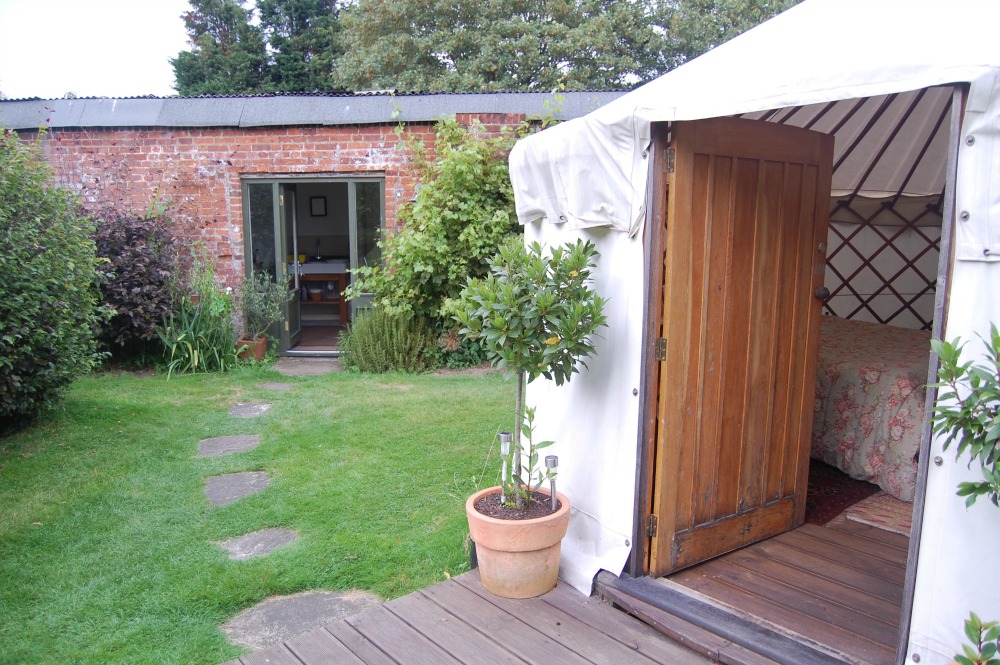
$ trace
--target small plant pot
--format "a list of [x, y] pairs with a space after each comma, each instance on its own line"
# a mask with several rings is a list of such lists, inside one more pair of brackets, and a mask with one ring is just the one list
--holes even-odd
[[256, 339], [239, 339], [237, 343], [237, 348], [244, 348], [238, 355], [241, 360], [253, 359], [257, 361], [261, 361], [266, 353], [268, 345], [267, 337], [263, 336]]
[[[467, 499], [466, 508], [471, 537], [475, 544], [479, 573], [484, 588], [500, 597], [519, 599], [535, 597], [543, 594], [555, 587], [558, 576], [562, 537], [566, 535], [569, 519], [570, 503], [564, 495], [557, 492], [557, 497], [561, 505], [557, 511], [544, 517], [525, 520], [504, 520], [481, 515], [473, 506], [484, 495], [499, 494], [501, 488], [496, 486], [478, 492]], [[539, 491], [548, 494], [548, 490], [541, 489]]]

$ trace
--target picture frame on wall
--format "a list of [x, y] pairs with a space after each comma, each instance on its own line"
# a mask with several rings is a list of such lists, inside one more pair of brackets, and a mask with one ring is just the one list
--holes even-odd
[[327, 213], [326, 196], [317, 196], [309, 198], [310, 206], [310, 212], [311, 216], [316, 217], [326, 216]]

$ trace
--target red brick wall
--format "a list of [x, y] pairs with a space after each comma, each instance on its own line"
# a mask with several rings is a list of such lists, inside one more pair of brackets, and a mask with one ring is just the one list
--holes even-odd
[[[164, 205], [184, 236], [201, 242], [209, 256], [215, 257], [218, 275], [231, 286], [244, 271], [241, 177], [248, 175], [356, 175], [385, 177], [386, 230], [390, 233], [396, 229], [399, 205], [412, 197], [416, 183], [411, 154], [393, 123], [361, 126], [176, 129], [119, 129], [49, 130], [42, 138], [44, 150], [60, 184], [76, 192], [89, 209], [111, 208], [141, 212], [155, 205]], [[503, 126], [517, 125], [524, 116], [505, 114], [462, 115], [457, 119], [464, 125], [479, 117], [489, 135], [499, 133]], [[412, 123], [405, 126], [404, 134], [422, 140], [433, 157], [434, 123]], [[31, 132], [20, 132], [23, 139], [34, 139]]]

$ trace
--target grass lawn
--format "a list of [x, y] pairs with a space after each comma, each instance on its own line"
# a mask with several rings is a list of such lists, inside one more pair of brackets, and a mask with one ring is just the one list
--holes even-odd
[[[359, 376], [340, 373], [321, 377], [284, 378], [266, 369], [246, 368], [227, 375], [173, 377], [95, 376], [76, 381], [62, 407], [32, 428], [0, 440], [0, 663], [219, 663], [243, 652], [226, 641], [217, 626], [268, 596], [312, 589], [367, 589], [389, 600], [468, 569], [464, 500], [477, 484], [493, 434], [512, 419], [513, 383], [498, 375]], [[269, 472], [273, 484], [264, 492], [222, 507], [210, 507], [203, 492], [205, 477], [251, 469]], [[301, 539], [262, 558], [233, 562], [213, 542], [269, 527], [293, 528]], [[262, 445], [254, 451], [216, 458], [194, 459], [198, 441], [216, 435], [260, 433]], [[239, 401], [269, 401], [272, 412], [253, 420], [229, 417], [226, 410]], [[265, 391], [258, 386], [270, 380], [295, 384], [289, 392]]]

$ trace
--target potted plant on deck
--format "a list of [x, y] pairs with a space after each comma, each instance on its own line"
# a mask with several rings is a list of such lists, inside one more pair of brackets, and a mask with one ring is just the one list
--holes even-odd
[[265, 333], [269, 327], [284, 317], [283, 307], [289, 296], [285, 288], [280, 284], [274, 281], [267, 272], [257, 271], [244, 278], [237, 295], [237, 304], [243, 319], [243, 331], [237, 343], [242, 359], [252, 358], [258, 361], [262, 359], [267, 349], [268, 340]]
[[512, 598], [526, 598], [543, 594], [555, 586], [558, 575], [560, 544], [568, 525], [570, 501], [559, 492], [555, 503], [542, 484], [555, 476], [552, 468], [539, 469], [539, 451], [553, 442], [532, 442], [534, 409], [524, 407], [524, 385], [542, 375], [562, 386], [596, 350], [591, 338], [606, 322], [603, 299], [588, 286], [596, 250], [592, 242], [579, 240], [553, 249], [546, 256], [537, 242], [526, 248], [519, 237], [507, 242], [490, 262], [490, 274], [484, 279], [470, 279], [457, 301], [455, 318], [461, 325], [460, 335], [480, 343], [492, 365], [514, 375], [516, 382], [515, 423], [512, 448], [508, 452], [502, 444], [503, 469], [501, 485], [477, 492], [468, 499], [466, 508], [483, 586], [496, 595]]

